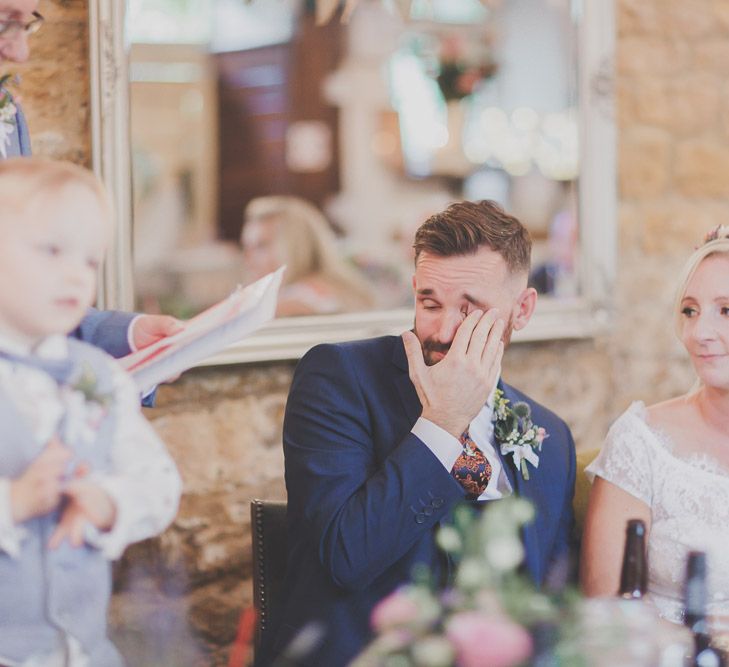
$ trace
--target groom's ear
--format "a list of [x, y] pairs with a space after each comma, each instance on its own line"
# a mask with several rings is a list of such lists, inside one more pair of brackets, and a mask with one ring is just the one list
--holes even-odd
[[534, 288], [528, 287], [521, 291], [516, 301], [513, 319], [513, 329], [518, 330], [523, 329], [528, 323], [535, 309], [537, 300], [537, 292]]

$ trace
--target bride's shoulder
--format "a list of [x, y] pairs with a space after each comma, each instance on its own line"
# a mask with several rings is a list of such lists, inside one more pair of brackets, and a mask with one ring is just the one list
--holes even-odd
[[654, 409], [665, 404], [646, 406], [643, 401], [634, 401], [613, 423], [609, 431], [607, 441], [612, 443], [616, 446], [621, 443], [634, 447], [637, 443], [641, 442], [653, 449], [654, 448], [665, 449], [667, 440], [664, 436], [665, 431], [662, 407], [659, 413]]
[[625, 427], [641, 423], [645, 424], [647, 420], [647, 411], [648, 409], [643, 401], [638, 400], [631, 403], [627, 409], [613, 422], [613, 427]]
[[687, 396], [680, 396], [658, 403], [654, 404], [645, 408], [645, 420], [648, 426], [656, 430], [671, 432], [677, 425], [689, 423], [694, 417], [694, 412], [693, 408], [687, 400]]
[[608, 431], [596, 464], [591, 470], [596, 473], [600, 471], [611, 474], [606, 479], [626, 478], [628, 476], [648, 479], [656, 455], [664, 449], [659, 435], [647, 423], [647, 408], [643, 401], [635, 401], [613, 422]]

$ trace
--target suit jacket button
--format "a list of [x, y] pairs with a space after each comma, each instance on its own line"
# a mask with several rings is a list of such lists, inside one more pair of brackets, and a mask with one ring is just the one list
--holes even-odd
[[438, 509], [442, 507], [445, 501], [441, 498], [436, 498], [432, 500], [431, 504], [434, 508]]
[[418, 513], [415, 517], [415, 519], [416, 523], [421, 524], [427, 519], [423, 513]]
[[422, 511], [424, 515], [430, 517], [433, 513], [433, 508], [430, 506], [425, 506]]

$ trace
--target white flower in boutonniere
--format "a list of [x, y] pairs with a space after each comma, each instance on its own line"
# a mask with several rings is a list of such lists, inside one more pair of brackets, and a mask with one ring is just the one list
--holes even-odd
[[509, 400], [505, 398], [501, 389], [496, 389], [494, 397], [493, 417], [494, 433], [503, 455], [511, 454], [517, 468], [521, 473], [524, 480], [529, 480], [529, 474], [527, 462], [537, 468], [539, 463], [539, 457], [537, 452], [541, 450], [542, 443], [548, 435], [545, 429], [534, 424], [531, 419], [531, 407], [525, 402], [517, 402], [511, 405]]
[[66, 386], [63, 393], [66, 412], [63, 423], [63, 435], [71, 442], [93, 442], [104, 418], [108, 412], [111, 398], [110, 394], [99, 392], [96, 372], [88, 365], [84, 365], [82, 372], [75, 382]]
[[11, 79], [15, 80], [11, 74], [5, 74], [0, 79], [0, 153], [3, 158], [7, 158], [7, 149], [11, 142], [11, 138], [16, 129], [16, 123], [17, 107], [13, 102], [13, 98], [7, 90], [6, 86]]

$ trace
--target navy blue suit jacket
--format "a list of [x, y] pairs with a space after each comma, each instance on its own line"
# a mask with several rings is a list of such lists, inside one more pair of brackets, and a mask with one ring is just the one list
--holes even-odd
[[131, 352], [128, 340], [129, 325], [137, 314], [118, 311], [100, 311], [94, 308], [90, 308], [78, 327], [70, 334], [75, 338], [99, 347], [115, 358], [123, 357]]
[[[14, 130], [9, 137], [9, 143], [6, 147], [6, 153], [7, 157], [27, 156], [31, 154], [31, 144], [26, 120], [21, 106], [13, 99], [17, 110], [15, 118], [15, 125]], [[7, 94], [5, 89], [1, 90]]]
[[[435, 530], [464, 499], [464, 491], [423, 442], [409, 431], [421, 413], [421, 405], [408, 375], [408, 365], [401, 338], [392, 336], [338, 345], [320, 345], [306, 354], [297, 367], [286, 408], [284, 427], [284, 448], [288, 497], [289, 555], [283, 615], [272, 642], [262, 650], [258, 665], [267, 665], [309, 621], [318, 621], [325, 634], [317, 649], [296, 664], [326, 667], [345, 665], [371, 638], [369, 619], [373, 606], [398, 586], [408, 581], [415, 564], [425, 564], [443, 585], [449, 581], [452, 565], [435, 544]], [[509, 400], [526, 400], [531, 404], [534, 422], [548, 430], [537, 470], [532, 470], [529, 482], [517, 474], [510, 457], [504, 457], [505, 468], [515, 492], [534, 501], [538, 513], [535, 523], [525, 529], [526, 568], [536, 582], [542, 582], [551, 561], [567, 551], [573, 520], [571, 505], [575, 473], [574, 444], [567, 425], [555, 415], [506, 384], [501, 387]]]

